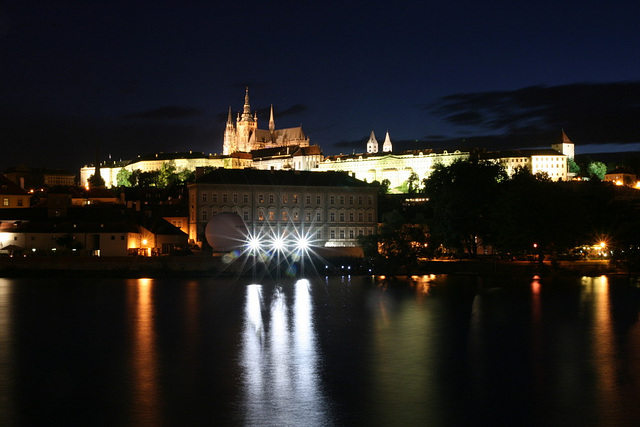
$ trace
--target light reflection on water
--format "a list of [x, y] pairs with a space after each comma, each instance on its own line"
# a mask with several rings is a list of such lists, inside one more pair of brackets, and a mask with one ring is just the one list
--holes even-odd
[[313, 321], [313, 312], [309, 290], [310, 283], [306, 280], [298, 280], [294, 285], [293, 303], [289, 304], [286, 299], [286, 295], [280, 287], [273, 289], [271, 295], [264, 295], [262, 285], [253, 284], [246, 287], [245, 320], [242, 343], [241, 362], [243, 372], [242, 385], [244, 396], [242, 403], [245, 408], [245, 425], [319, 425], [325, 423], [328, 416], [323, 397], [320, 391], [321, 380], [318, 374], [317, 351]]

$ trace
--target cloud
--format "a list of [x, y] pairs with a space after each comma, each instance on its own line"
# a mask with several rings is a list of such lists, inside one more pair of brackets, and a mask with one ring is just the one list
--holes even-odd
[[[496, 148], [507, 146], [549, 146], [548, 138], [557, 136], [563, 128], [576, 144], [628, 144], [640, 142], [640, 81], [612, 83], [582, 83], [553, 86], [533, 86], [511, 91], [494, 91], [452, 94], [441, 98], [433, 104], [423, 107], [429, 112], [460, 128], [462, 134], [474, 135], [466, 139], [469, 144], [496, 144]], [[459, 142], [462, 138], [452, 138], [449, 142]]]
[[197, 108], [193, 108], [174, 106], [166, 106], [146, 111], [125, 115], [124, 118], [128, 118], [150, 120], [177, 120], [201, 117], [203, 114], [202, 110]]

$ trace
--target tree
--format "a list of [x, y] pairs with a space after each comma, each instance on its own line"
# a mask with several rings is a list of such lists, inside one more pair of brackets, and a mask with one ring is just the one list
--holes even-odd
[[116, 176], [117, 185], [120, 187], [131, 187], [132, 185], [131, 180], [132, 172], [124, 168], [120, 169]]
[[490, 241], [491, 221], [489, 216], [490, 208], [496, 199], [498, 184], [508, 178], [503, 167], [499, 164], [472, 159], [456, 161], [448, 167], [438, 163], [428, 178], [424, 180], [424, 193], [429, 199], [432, 212], [429, 222], [429, 230], [434, 239], [442, 242], [448, 248], [461, 253], [466, 253], [473, 257], [477, 256], [477, 249], [480, 244], [486, 244]]
[[427, 248], [427, 233], [425, 225], [415, 224], [407, 224], [405, 218], [396, 210], [383, 215], [382, 225], [374, 235], [360, 236], [359, 241], [366, 256], [370, 258], [375, 266], [376, 272], [390, 275], [394, 275], [402, 273], [409, 274], [415, 269], [419, 258], [424, 256]]
[[580, 173], [581, 169], [580, 167], [573, 158], [568, 158], [567, 160], [569, 173], [577, 175]]
[[99, 175], [92, 174], [87, 180], [90, 188], [104, 187], [105, 186], [105, 182], [103, 178]]
[[419, 177], [417, 173], [415, 172], [411, 172], [410, 177], [409, 175], [408, 179], [405, 184], [407, 189], [407, 193], [410, 194], [415, 194], [417, 191], [419, 187]]
[[596, 178], [602, 181], [604, 178], [607, 171], [607, 167], [605, 163], [598, 161], [594, 161], [589, 163], [587, 167], [587, 171], [591, 178]]

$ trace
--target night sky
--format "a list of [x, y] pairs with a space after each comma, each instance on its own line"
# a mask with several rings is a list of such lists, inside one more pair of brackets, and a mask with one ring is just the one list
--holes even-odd
[[73, 170], [95, 160], [97, 146], [102, 159], [129, 159], [154, 152], [197, 151], [221, 153], [224, 125], [230, 105], [235, 115], [242, 108], [245, 86], [249, 86], [252, 110], [257, 110], [260, 128], [267, 128], [269, 105], [274, 104], [277, 128], [301, 125], [313, 143], [321, 145], [325, 154], [363, 152], [369, 134], [373, 129], [381, 143], [388, 130], [396, 149], [485, 147], [489, 149], [548, 147], [563, 129], [576, 144], [577, 153], [640, 150], [640, 8], [637, 1], [456, 1], [260, 1], [49, 1], [9, 0], [0, 5], [0, 138], [3, 148], [0, 169], [21, 164]]

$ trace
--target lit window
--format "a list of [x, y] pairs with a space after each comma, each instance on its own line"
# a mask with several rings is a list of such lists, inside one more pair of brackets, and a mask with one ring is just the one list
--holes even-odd
[[292, 197], [292, 202], [293, 204], [297, 204], [298, 202], [298, 197], [295, 193]]
[[263, 221], [264, 219], [264, 212], [263, 210], [259, 210], [258, 213], [258, 219], [259, 221]]
[[9, 198], [4, 198], [3, 201], [3, 206], [9, 206]]
[[283, 221], [287, 221], [288, 219], [288, 213], [286, 211], [282, 211], [282, 215], [281, 216]]
[[259, 194], [258, 197], [258, 203], [264, 203], [264, 196], [263, 194]]
[[273, 211], [269, 211], [269, 221], [274, 221], [275, 219], [275, 212]]
[[288, 197], [285, 193], [285, 195], [282, 195], [282, 203], [284, 204], [288, 203]]
[[305, 221], [311, 221], [311, 212], [305, 212]]

